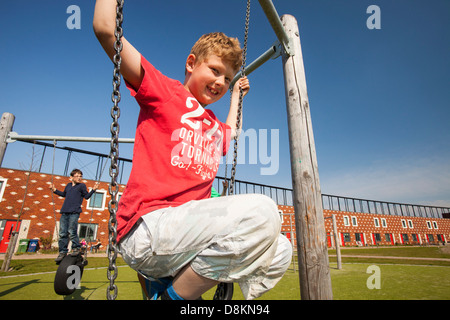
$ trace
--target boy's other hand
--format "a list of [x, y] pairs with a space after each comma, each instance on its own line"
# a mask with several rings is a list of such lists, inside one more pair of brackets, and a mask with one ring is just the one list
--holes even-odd
[[250, 86], [248, 78], [246, 76], [241, 78], [237, 81], [236, 82], [233, 89], [236, 92], [240, 92], [237, 90], [242, 89], [243, 93], [243, 97], [244, 96], [249, 92], [250, 88]]

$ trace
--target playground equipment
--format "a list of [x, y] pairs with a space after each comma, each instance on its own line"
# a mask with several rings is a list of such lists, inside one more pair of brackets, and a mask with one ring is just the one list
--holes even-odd
[[[300, 287], [302, 299], [332, 299], [331, 281], [329, 271], [323, 212], [316, 154], [302, 56], [299, 31], [295, 17], [286, 14], [280, 18], [271, 0], [258, 0], [279, 41], [262, 55], [242, 73], [247, 75], [272, 57], [277, 57], [281, 53], [283, 63], [288, 120], [291, 166], [297, 240], [297, 248], [299, 257]], [[111, 200], [109, 204], [110, 211], [108, 257], [109, 261], [108, 276], [110, 283], [107, 289], [107, 299], [115, 299], [117, 295], [117, 287], [114, 282], [117, 277], [117, 269], [115, 262], [117, 257], [116, 236], [116, 220], [119, 166], [117, 164], [119, 157], [119, 130], [118, 119], [120, 115], [118, 104], [120, 100], [120, 57], [123, 13], [122, 15], [123, 0], [117, 0], [116, 38], [114, 64], [113, 89], [112, 99], [114, 104], [111, 110], [113, 121], [111, 128], [111, 150], [110, 154], [111, 164], [110, 171], [111, 181], [109, 189]], [[19, 140], [21, 136], [12, 134], [9, 138]], [[0, 149], [0, 157], [4, 154], [5, 143]]]

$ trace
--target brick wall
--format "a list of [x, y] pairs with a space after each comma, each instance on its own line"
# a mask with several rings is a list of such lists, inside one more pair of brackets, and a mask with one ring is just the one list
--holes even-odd
[[[401, 216], [363, 213], [345, 212], [328, 210], [324, 210], [325, 226], [329, 246], [334, 246], [332, 224], [332, 220], [327, 218], [334, 214], [336, 217], [337, 230], [341, 246], [382, 245], [394, 245], [398, 244], [411, 245], [418, 245], [437, 244], [442, 241], [450, 242], [450, 219], [438, 218]], [[295, 221], [294, 215], [294, 208], [291, 206], [278, 206], [280, 211], [283, 212], [284, 216], [282, 227], [282, 232], [289, 236], [291, 223], [290, 220]], [[293, 229], [293, 233], [295, 236], [295, 223], [292, 223]]]

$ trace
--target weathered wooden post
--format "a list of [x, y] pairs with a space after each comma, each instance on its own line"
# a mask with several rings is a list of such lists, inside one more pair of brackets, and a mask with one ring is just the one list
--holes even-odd
[[6, 140], [9, 133], [12, 129], [14, 123], [15, 117], [13, 114], [5, 112], [5, 114], [4, 112], [0, 121], [0, 168], [2, 163], [4, 156], [6, 150], [7, 144]]
[[9, 269], [12, 258], [14, 254], [15, 249], [19, 235], [19, 231], [13, 231], [7, 249], [2, 265], [0, 269], [1, 272], [7, 272]]
[[[0, 122], [0, 168], [6, 151], [8, 134], [12, 131], [13, 125], [15, 120], [15, 116], [10, 113], [6, 112], [2, 114]], [[19, 232], [17, 230], [17, 224], [16, 229], [12, 233], [5, 257], [1, 267], [0, 271], [5, 272], [9, 270], [10, 262], [19, 236]]]
[[340, 247], [339, 236], [337, 230], [336, 217], [333, 213], [332, 218], [333, 236], [334, 238], [336, 250], [337, 262], [337, 269], [342, 269], [342, 263]]
[[280, 20], [290, 41], [289, 45], [292, 55], [283, 50], [283, 60], [289, 132], [290, 154], [293, 189], [293, 195], [296, 223], [297, 248], [298, 249], [301, 299], [333, 299], [327, 248], [318, 168], [306, 84], [299, 32], [296, 19], [290, 15], [284, 15]]

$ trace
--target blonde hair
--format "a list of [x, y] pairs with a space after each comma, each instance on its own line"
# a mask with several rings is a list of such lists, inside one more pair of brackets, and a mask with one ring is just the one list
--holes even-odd
[[206, 34], [199, 38], [192, 48], [190, 54], [194, 54], [197, 62], [201, 62], [207, 59], [211, 55], [216, 55], [231, 64], [232, 67], [235, 71], [236, 74], [240, 68], [242, 64], [242, 50], [238, 39], [229, 37], [221, 32], [215, 32], [213, 33]]

